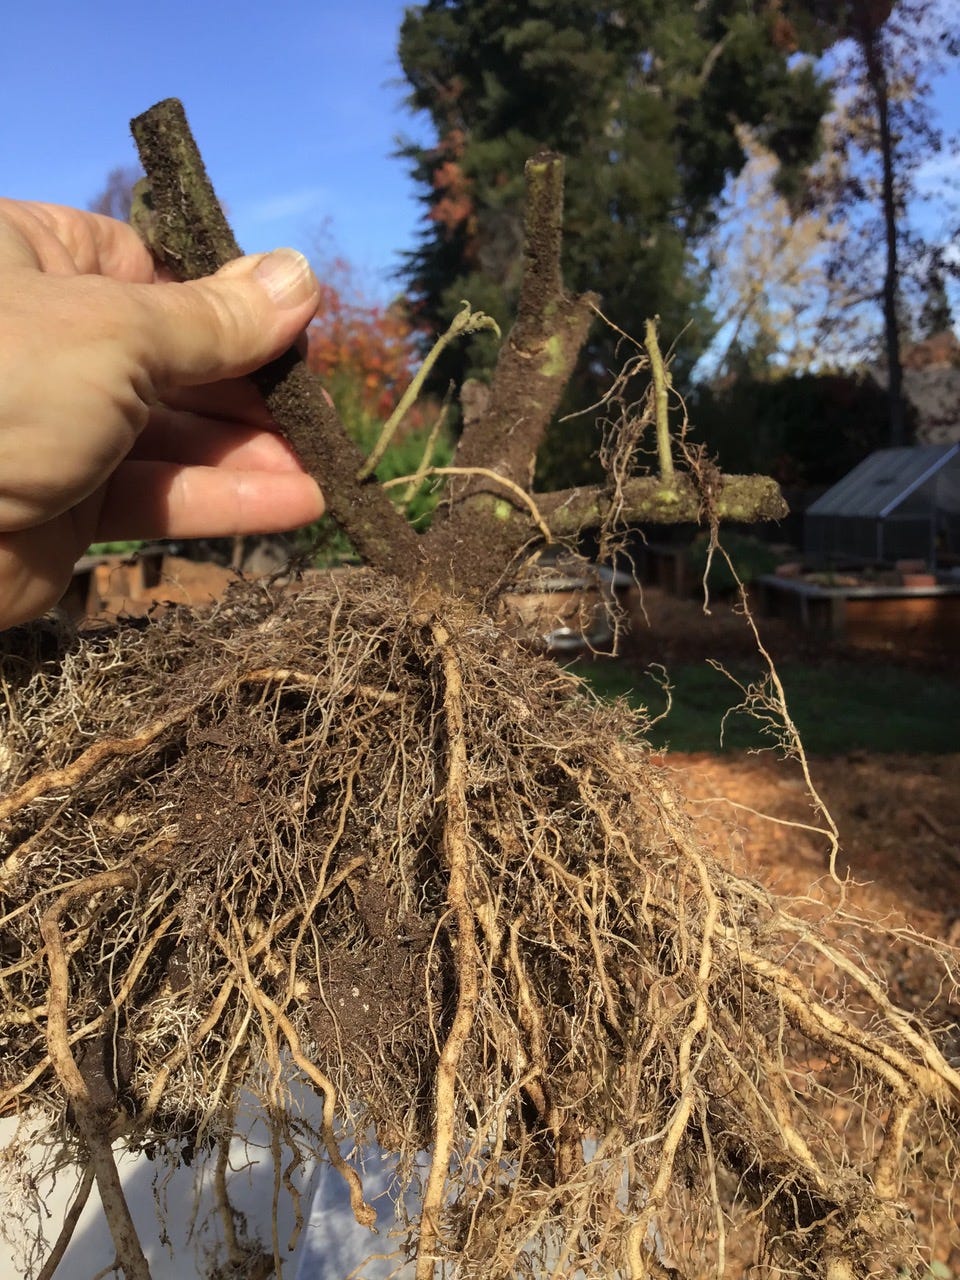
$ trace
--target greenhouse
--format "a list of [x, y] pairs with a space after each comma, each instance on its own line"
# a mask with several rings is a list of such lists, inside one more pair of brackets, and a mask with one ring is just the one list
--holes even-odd
[[921, 559], [931, 567], [955, 558], [960, 548], [960, 443], [882, 449], [871, 454], [806, 509], [804, 551], [808, 560], [818, 563], [888, 564], [901, 559]]

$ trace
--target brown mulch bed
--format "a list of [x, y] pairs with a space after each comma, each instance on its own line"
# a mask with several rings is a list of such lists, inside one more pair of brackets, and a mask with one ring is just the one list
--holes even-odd
[[[960, 945], [960, 754], [883, 754], [859, 751], [839, 757], [815, 757], [809, 762], [813, 781], [840, 831], [839, 870], [850, 877], [848, 905], [859, 914]], [[768, 753], [670, 753], [666, 762], [677, 771], [679, 786], [702, 815], [704, 832], [718, 857], [739, 871], [784, 894], [829, 899], [834, 890], [825, 881], [830, 839], [812, 829], [821, 826], [797, 762]], [[707, 616], [700, 601], [678, 598], [655, 588], [644, 588], [642, 612], [637, 601], [631, 611], [633, 624], [623, 657], [630, 665], [699, 663], [711, 658], [730, 663], [756, 659], [756, 645], [740, 613], [727, 601], [714, 601]], [[802, 663], [894, 664], [949, 677], [956, 671], [956, 653], [902, 646], [867, 651], [802, 633], [778, 619], [758, 619], [761, 638], [776, 662]], [[941, 997], [941, 971], [922, 947], [904, 943], [866, 956], [871, 965], [884, 974], [902, 1008], [930, 1011], [954, 1039], [953, 1059], [960, 1061], [960, 1008]], [[942, 1245], [935, 1249], [936, 1260], [960, 1275], [960, 1249], [949, 1241], [950, 1225], [943, 1223]]]
[[[883, 921], [895, 929], [913, 930], [960, 946], [960, 754], [925, 756], [858, 754], [810, 761], [814, 781], [839, 828], [841, 847], [840, 869], [849, 874], [848, 905], [856, 914]], [[836, 890], [825, 880], [825, 856], [830, 842], [823, 836], [787, 823], [818, 825], [798, 765], [773, 755], [672, 753], [667, 757], [690, 804], [702, 813], [701, 831], [719, 859], [776, 892], [832, 900]], [[960, 1006], [942, 994], [942, 968], [925, 948], [902, 936], [893, 946], [866, 933], [868, 964], [885, 977], [899, 1006], [928, 1016], [945, 1030], [950, 1061], [960, 1064]], [[944, 1210], [920, 1201], [911, 1204], [920, 1221], [932, 1220], [933, 1261], [950, 1270], [939, 1274], [960, 1275], [960, 1251], [953, 1224], [940, 1218]], [[734, 1244], [727, 1274], [738, 1274], [738, 1251]], [[741, 1259], [745, 1271], [750, 1258]]]
[[[632, 627], [624, 649], [624, 659], [642, 664], [653, 661], [667, 664], [693, 662], [711, 658], [721, 661], [749, 660], [756, 657], [756, 645], [739, 609], [729, 597], [714, 597], [705, 612], [701, 598], [674, 596], [656, 587], [645, 586], [631, 591], [627, 604]], [[895, 640], [878, 628], [874, 636], [860, 627], [856, 645], [844, 643], [821, 633], [807, 632], [780, 618], [756, 616], [763, 642], [776, 660], [816, 665], [822, 661], [893, 664], [949, 675], [957, 670], [956, 645], [935, 646], [935, 639], [921, 629], [899, 631]], [[751, 608], [757, 613], [756, 603], [751, 599]]]

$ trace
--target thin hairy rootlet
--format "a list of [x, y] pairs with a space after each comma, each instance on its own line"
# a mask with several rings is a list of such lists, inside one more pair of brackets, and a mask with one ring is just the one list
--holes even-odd
[[[0, 792], [0, 949], [3, 1002], [2, 1112], [39, 1107], [80, 1164], [94, 1171], [127, 1275], [146, 1274], [113, 1165], [111, 1138], [169, 1157], [213, 1150], [228, 1137], [241, 1090], [258, 1092], [283, 1141], [331, 1160], [347, 1183], [357, 1220], [372, 1221], [359, 1177], [337, 1150], [345, 1132], [371, 1133], [411, 1169], [433, 1156], [408, 1240], [418, 1276], [621, 1276], [722, 1274], [726, 1238], [755, 1226], [761, 1257], [790, 1274], [842, 1277], [895, 1273], [924, 1256], [906, 1207], [911, 1175], [929, 1177], [932, 1151], [948, 1197], [960, 1080], [927, 1030], [895, 1009], [855, 953], [824, 940], [793, 906], [711, 861], [667, 772], [651, 759], [629, 711], [596, 703], [571, 676], [517, 645], [469, 605], [419, 598], [364, 571], [293, 595], [244, 585], [206, 616], [183, 611], [72, 637], [44, 623], [5, 636]], [[323, 1119], [312, 1134], [293, 1130], [283, 1099], [297, 1079], [323, 1095]]]

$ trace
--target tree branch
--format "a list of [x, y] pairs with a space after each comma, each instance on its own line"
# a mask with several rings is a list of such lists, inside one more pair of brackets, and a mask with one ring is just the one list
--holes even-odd
[[526, 189], [524, 266], [516, 320], [499, 354], [485, 411], [465, 428], [457, 453], [457, 466], [486, 466], [522, 485], [529, 485], [537, 452], [576, 364], [599, 299], [591, 293], [571, 298], [564, 293], [560, 264], [563, 202], [563, 158], [545, 151], [530, 159], [525, 166]]
[[[421, 562], [420, 539], [374, 479], [362, 484], [355, 480], [365, 458], [348, 434], [320, 384], [296, 349], [291, 349], [252, 376], [273, 415], [305, 467], [323, 488], [329, 511], [347, 535], [366, 564], [408, 578]], [[152, 251], [181, 281], [207, 276], [241, 253], [205, 170], [181, 103], [174, 98], [156, 104], [130, 123], [147, 178], [138, 193], [131, 220]]]
[[480, 473], [492, 471], [525, 489], [529, 488], [538, 451], [576, 364], [594, 314], [597, 297], [589, 293], [573, 298], [564, 293], [561, 270], [563, 159], [554, 153], [542, 152], [526, 163], [525, 253], [517, 319], [501, 349], [490, 387], [478, 412], [465, 413], [465, 426], [455, 458], [456, 467], [472, 478], [450, 489], [453, 504], [446, 518], [436, 522], [424, 539], [433, 573], [466, 588], [484, 592], [492, 587], [529, 536], [529, 528], [521, 534], [504, 505], [502, 489]]
[[[746, 523], [783, 519], [789, 512], [776, 481], [761, 475], [723, 475], [717, 491], [705, 496], [687, 475], [675, 472], [669, 487], [656, 476], [628, 478], [617, 498], [618, 518], [622, 523], [700, 523], [709, 507], [718, 519]], [[602, 523], [609, 504], [609, 497], [603, 487], [573, 489], [533, 495], [539, 511], [556, 537], [570, 536], [580, 530], [596, 527]]]
[[669, 429], [669, 402], [668, 398], [669, 376], [660, 350], [657, 332], [657, 319], [647, 319], [644, 343], [650, 363], [654, 394], [655, 420], [660, 476], [664, 486], [673, 486], [674, 470]]

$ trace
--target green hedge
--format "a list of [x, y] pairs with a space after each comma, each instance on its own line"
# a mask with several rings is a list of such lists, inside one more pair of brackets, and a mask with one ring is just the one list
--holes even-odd
[[692, 438], [707, 445], [709, 453], [717, 458], [722, 470], [731, 473], [759, 473], [771, 475], [784, 486], [828, 486], [836, 482], [872, 451], [890, 443], [886, 393], [872, 379], [844, 374], [798, 374], [771, 381], [742, 377], [724, 388], [698, 387], [688, 399]]

